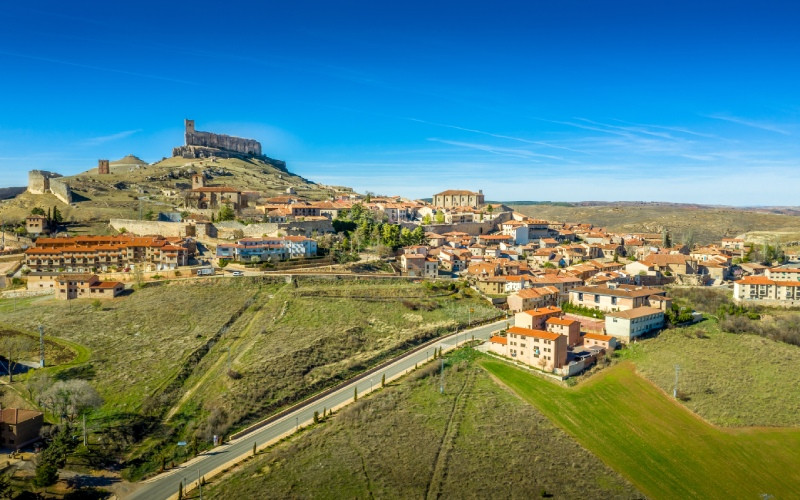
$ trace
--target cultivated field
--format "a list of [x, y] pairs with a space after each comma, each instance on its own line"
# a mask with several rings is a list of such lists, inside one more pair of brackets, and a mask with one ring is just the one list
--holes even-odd
[[500, 381], [541, 411], [606, 463], [629, 479], [638, 489], [650, 498], [757, 498], [764, 495], [775, 498], [797, 498], [800, 493], [800, 429], [719, 429], [703, 421], [635, 373], [631, 363], [622, 363], [606, 370], [576, 388], [564, 388], [499, 361], [486, 359], [480, 364]]
[[740, 209], [669, 204], [648, 204], [636, 205], [630, 204], [586, 206], [567, 206], [545, 204], [541, 205], [511, 205], [514, 210], [533, 217], [557, 221], [579, 223], [590, 223], [616, 231], [645, 232], [660, 232], [664, 226], [671, 232], [673, 241], [682, 243], [692, 233], [695, 242], [703, 244], [718, 242], [723, 237], [734, 237], [750, 231], [760, 231], [762, 238], [765, 233], [780, 232], [800, 232], [800, 217], [793, 215], [785, 215]]
[[326, 421], [266, 451], [204, 489], [204, 494], [211, 498], [257, 498], [267, 493], [272, 498], [527, 498], [550, 496], [558, 498], [636, 498], [641, 496], [624, 480], [579, 445], [534, 408], [498, 386], [470, 359], [475, 351], [461, 350], [446, 360], [444, 394], [439, 393], [438, 365], [434, 363], [414, 372], [406, 379], [347, 407]]

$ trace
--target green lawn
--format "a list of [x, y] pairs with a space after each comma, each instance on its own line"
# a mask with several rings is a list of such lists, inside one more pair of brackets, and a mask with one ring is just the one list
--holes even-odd
[[779, 498], [798, 498], [800, 491], [800, 429], [737, 429], [723, 430], [712, 426], [669, 398], [656, 387], [634, 373], [632, 363], [622, 363], [606, 370], [576, 388], [565, 388], [515, 368], [503, 362], [486, 359], [480, 363], [486, 370], [576, 438], [581, 444], [627, 478], [649, 497], [670, 499], [681, 498], [757, 498], [764, 493]]

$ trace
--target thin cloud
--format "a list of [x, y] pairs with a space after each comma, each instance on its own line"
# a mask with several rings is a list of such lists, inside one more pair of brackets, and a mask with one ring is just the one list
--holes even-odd
[[100, 136], [87, 139], [82, 142], [83, 145], [88, 146], [94, 146], [126, 138], [132, 135], [141, 131], [141, 129], [136, 129], [134, 130], [130, 130], [124, 131], [114, 134], [104, 136]]
[[535, 141], [518, 137], [500, 134], [453, 125], [427, 121], [425, 120], [409, 117], [407, 120], [430, 125], [475, 133], [502, 139], [506, 139], [534, 145], [539, 145], [547, 147], [586, 154], [582, 151], [541, 141]]
[[790, 132], [773, 123], [756, 121], [746, 119], [727, 115], [717, 114], [712, 115], [700, 115], [705, 117], [729, 122], [749, 127], [773, 132], [788, 136], [792, 135]]
[[198, 85], [198, 83], [190, 81], [157, 75], [134, 72], [105, 67], [90, 65], [63, 60], [5, 51], [0, 51], [0, 55], [4, 55], [8, 56], [34, 60], [94, 70], [114, 73], [138, 77], [158, 80], [190, 85]]

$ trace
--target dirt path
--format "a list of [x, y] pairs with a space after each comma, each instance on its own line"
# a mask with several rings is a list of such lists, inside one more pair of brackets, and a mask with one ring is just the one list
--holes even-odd
[[465, 380], [456, 397], [434, 463], [425, 498], [430, 499], [439, 499], [442, 493], [442, 488], [446, 479], [447, 475], [448, 462], [450, 453], [454, 445], [463, 418], [468, 396], [473, 384], [475, 371], [469, 368]]

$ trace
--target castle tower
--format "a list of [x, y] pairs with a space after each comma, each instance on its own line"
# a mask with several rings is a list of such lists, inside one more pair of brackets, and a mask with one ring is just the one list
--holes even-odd
[[98, 174], [101, 175], [106, 174], [110, 174], [109, 160], [105, 159], [99, 159], [98, 162], [98, 168], [97, 166]]
[[185, 145], [189, 145], [194, 144], [193, 137], [195, 133], [195, 121], [190, 119], [184, 119], [185, 129]]
[[205, 178], [204, 174], [200, 173], [201, 174], [194, 174], [192, 177], [192, 189], [195, 189], [205, 187]]

